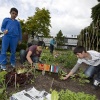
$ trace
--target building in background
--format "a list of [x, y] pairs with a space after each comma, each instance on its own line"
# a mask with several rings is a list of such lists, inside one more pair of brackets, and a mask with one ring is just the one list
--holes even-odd
[[62, 45], [58, 46], [60, 45], [57, 45], [57, 48], [62, 49], [74, 49], [77, 45], [78, 40], [77, 37], [65, 37], [64, 40], [64, 45], [60, 46]]
[[[60, 46], [56, 44], [55, 43], [55, 48], [60, 49], [73, 49], [77, 46], [77, 42], [78, 42], [77, 36], [73, 36], [71, 37], [65, 37], [64, 39], [64, 43], [63, 44], [65, 45], [60, 45]], [[38, 35], [39, 36], [34, 36], [34, 39], [30, 34], [28, 41], [28, 43], [30, 43], [34, 44], [38, 42], [39, 41], [43, 41], [44, 42], [46, 47], [49, 47], [50, 45], [50, 40], [54, 37], [45, 37]]]

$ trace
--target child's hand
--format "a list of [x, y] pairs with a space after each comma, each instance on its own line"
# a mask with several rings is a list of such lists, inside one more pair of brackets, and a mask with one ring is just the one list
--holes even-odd
[[61, 79], [64, 80], [68, 79], [68, 75], [66, 75], [66, 76]]
[[7, 34], [8, 32], [8, 30], [4, 30], [4, 32], [2, 33]]
[[35, 68], [35, 64], [33, 62], [31, 65], [32, 68]]
[[19, 45], [23, 42], [19, 41], [19, 43], [18, 41]]

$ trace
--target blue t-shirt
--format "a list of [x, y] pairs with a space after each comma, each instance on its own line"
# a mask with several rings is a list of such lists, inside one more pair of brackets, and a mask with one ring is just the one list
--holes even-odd
[[51, 46], [52, 45], [56, 44], [56, 42], [53, 38], [50, 42]]

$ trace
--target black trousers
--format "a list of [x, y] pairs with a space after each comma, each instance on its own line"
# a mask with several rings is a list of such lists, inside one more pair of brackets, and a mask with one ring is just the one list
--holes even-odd
[[50, 44], [50, 53], [53, 54], [54, 46], [55, 45]]

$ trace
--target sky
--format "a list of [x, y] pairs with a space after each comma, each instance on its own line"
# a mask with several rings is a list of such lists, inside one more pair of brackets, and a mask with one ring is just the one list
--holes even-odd
[[88, 26], [89, 26], [92, 21], [91, 16], [91, 8], [98, 4], [97, 0], [0, 0], [0, 27], [1, 27], [2, 22], [5, 17], [10, 17], [10, 10], [12, 7], [16, 7], [17, 8], [19, 12], [18, 13], [18, 17], [16, 18], [20, 18], [22, 21], [23, 19], [26, 20], [29, 16], [33, 16], [34, 15], [36, 11], [35, 8], [38, 7], [41, 9], [44, 8], [48, 10], [49, 10], [51, 18], [51, 24], [52, 28], [50, 28], [50, 35], [52, 36], [56, 36], [57, 33], [61, 30], [64, 36], [72, 37], [72, 35], [75, 36], [80, 34], [81, 30]]

